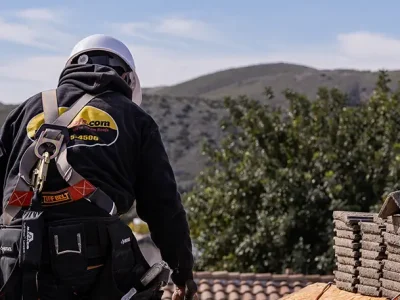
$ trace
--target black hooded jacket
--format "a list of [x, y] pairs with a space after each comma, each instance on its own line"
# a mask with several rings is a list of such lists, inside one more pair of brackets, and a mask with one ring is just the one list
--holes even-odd
[[[96, 65], [76, 65], [67, 67], [61, 72], [57, 94], [59, 108], [66, 109], [85, 93], [95, 94], [110, 91], [91, 100], [71, 124], [76, 123], [69, 131], [73, 138], [68, 145], [68, 160], [74, 169], [93, 184], [101, 189], [113, 199], [120, 214], [127, 212], [136, 200], [137, 213], [149, 226], [153, 240], [160, 250], [163, 258], [174, 271], [172, 277], [175, 284], [182, 286], [187, 279], [192, 278], [193, 256], [188, 224], [173, 172], [163, 144], [157, 124], [147, 113], [131, 101], [131, 90], [112, 68]], [[3, 185], [2, 194], [4, 208], [9, 198], [19, 170], [19, 162], [26, 149], [32, 142], [30, 138], [40, 124], [40, 115], [43, 111], [40, 93], [25, 101], [9, 114], [0, 131], [0, 181]], [[64, 214], [75, 215], [101, 215], [105, 213], [88, 201], [83, 200], [47, 208], [47, 210], [59, 216]], [[46, 183], [42, 191], [55, 191], [67, 187], [66, 182], [62, 179], [54, 165], [50, 165]]]

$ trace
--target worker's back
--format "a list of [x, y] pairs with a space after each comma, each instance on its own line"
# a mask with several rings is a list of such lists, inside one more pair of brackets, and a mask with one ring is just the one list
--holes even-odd
[[[151, 117], [130, 100], [128, 89], [126, 95], [120, 92], [126, 90], [126, 86], [119, 76], [111, 69], [106, 67], [85, 65], [66, 68], [61, 76], [60, 85], [57, 91], [59, 110], [61, 114], [85, 93], [97, 94], [108, 91], [92, 100], [87, 106], [83, 108], [70, 124], [70, 140], [68, 144], [68, 160], [74, 169], [93, 184], [112, 197], [120, 213], [129, 210], [135, 198], [134, 187], [136, 177], [141, 175], [138, 171], [141, 143], [156, 125]], [[6, 133], [14, 143], [16, 151], [10, 160], [9, 179], [11, 183], [18, 172], [20, 159], [34, 136], [36, 131], [44, 121], [44, 117], [40, 93], [30, 98], [22, 104], [13, 112], [6, 125], [6, 130], [13, 129]], [[60, 175], [53, 160], [52, 160], [43, 192], [43, 205], [55, 212], [90, 215], [105, 213], [100, 209], [93, 209], [93, 205], [84, 201], [71, 202], [70, 204], [58, 205], [71, 201], [70, 197], [65, 189], [69, 186]], [[5, 200], [9, 198], [14, 187], [10, 184], [6, 187], [4, 196]]]

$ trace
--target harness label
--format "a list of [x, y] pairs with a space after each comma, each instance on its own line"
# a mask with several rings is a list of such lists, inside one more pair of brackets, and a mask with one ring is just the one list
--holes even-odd
[[32, 243], [34, 239], [34, 233], [30, 231], [30, 229], [28, 225], [27, 227], [27, 240], [26, 249], [29, 249], [31, 241]]
[[131, 241], [130, 237], [126, 238], [121, 240], [121, 244], [123, 245]]
[[0, 249], [1, 253], [4, 254], [8, 254], [13, 253], [13, 251], [12, 247], [6, 246], [1, 246]]
[[42, 197], [43, 200], [42, 201], [43, 205], [48, 205], [59, 204], [64, 202], [71, 201], [73, 200], [71, 196], [68, 191], [64, 190], [60, 191], [62, 192], [50, 193], [43, 192]]
[[[68, 127], [70, 130], [70, 140], [66, 148], [79, 147], [110, 146], [118, 139], [119, 132], [117, 124], [112, 116], [103, 110], [92, 106], [86, 105], [71, 122]], [[32, 140], [36, 132], [44, 122], [44, 113], [40, 113], [31, 119], [26, 127], [28, 138]], [[68, 108], [66, 107], [59, 107], [59, 114], [62, 115]]]

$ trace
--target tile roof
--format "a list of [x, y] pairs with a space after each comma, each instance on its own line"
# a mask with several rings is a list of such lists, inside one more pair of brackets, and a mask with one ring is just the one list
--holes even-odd
[[[297, 291], [312, 283], [326, 283], [335, 280], [333, 275], [324, 276], [316, 275], [290, 274], [290, 270], [287, 270], [286, 274], [278, 274], [264, 273], [260, 274], [254, 273], [243, 273], [222, 271], [216, 272], [194, 272], [194, 278], [198, 286], [199, 300], [275, 300], [280, 299], [284, 296]], [[141, 235], [136, 233], [135, 235], [138, 241], [139, 246], [146, 259], [151, 265], [156, 262], [162, 260], [159, 251], [155, 246], [148, 234]], [[171, 283], [165, 287], [162, 299], [167, 300], [172, 299], [174, 285]]]
[[[325, 283], [333, 281], [334, 275], [314, 275], [292, 274], [275, 274], [267, 273], [263, 274], [249, 273], [231, 273], [224, 271], [220, 272], [194, 272], [194, 278], [198, 286], [199, 300], [276, 300], [301, 289], [310, 284], [318, 282]], [[167, 300], [172, 299], [172, 295], [174, 287], [172, 283], [165, 287], [164, 292], [163, 299]]]

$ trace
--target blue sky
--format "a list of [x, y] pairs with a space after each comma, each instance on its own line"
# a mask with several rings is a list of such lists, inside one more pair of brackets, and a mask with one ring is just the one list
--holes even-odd
[[138, 74], [143, 86], [169, 85], [181, 82], [201, 75], [228, 68], [268, 62], [290, 62], [319, 68], [400, 69], [400, 28], [397, 24], [400, 2], [388, 0], [381, 4], [377, 1], [309, 0], [250, 1], [222, 0], [185, 1], [181, 0], [169, 1], [76, 1], [35, 1], [0, 1], [0, 101], [6, 103], [17, 103], [44, 89], [53, 88], [71, 49], [81, 38], [94, 33], [105, 33], [119, 38], [129, 46], [136, 61]]

